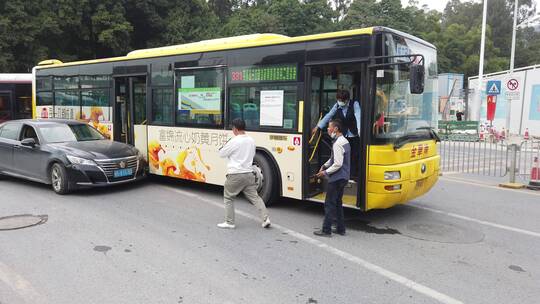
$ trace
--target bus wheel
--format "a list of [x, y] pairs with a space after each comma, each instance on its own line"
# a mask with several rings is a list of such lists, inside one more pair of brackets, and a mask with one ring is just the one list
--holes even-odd
[[260, 153], [256, 153], [254, 158], [253, 163], [261, 173], [262, 177], [262, 181], [258, 189], [258, 195], [262, 198], [266, 205], [272, 205], [277, 200], [279, 191], [278, 186], [278, 179], [276, 174], [276, 170], [267, 158]]

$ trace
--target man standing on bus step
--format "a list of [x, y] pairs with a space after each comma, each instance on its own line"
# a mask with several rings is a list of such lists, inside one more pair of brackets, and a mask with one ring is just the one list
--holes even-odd
[[350, 177], [350, 160], [351, 150], [349, 142], [343, 135], [344, 129], [343, 125], [340, 120], [331, 120], [328, 127], [328, 133], [333, 139], [332, 153], [331, 157], [320, 169], [316, 176], [320, 178], [324, 177], [328, 178], [327, 188], [324, 207], [325, 213], [322, 229], [314, 232], [315, 235], [322, 236], [331, 236], [332, 232], [331, 228], [333, 219], [338, 223], [335, 232], [341, 235], [345, 235], [345, 231], [343, 207], [342, 199], [344, 193], [344, 189]]
[[226, 179], [224, 186], [224, 199], [226, 210], [225, 222], [216, 225], [220, 228], [235, 228], [235, 213], [233, 199], [242, 191], [246, 198], [259, 209], [263, 229], [267, 228], [271, 225], [268, 213], [264, 202], [257, 192], [257, 188], [256, 177], [252, 167], [256, 149], [255, 143], [253, 139], [245, 133], [245, 120], [237, 118], [232, 121], [232, 130], [235, 136], [224, 145], [219, 151], [220, 157], [228, 159]]
[[339, 119], [343, 124], [343, 134], [349, 142], [351, 150], [351, 172], [353, 177], [356, 177], [359, 171], [359, 136], [361, 128], [361, 110], [359, 102], [350, 100], [350, 95], [348, 90], [338, 90], [336, 97], [337, 101], [331, 109], [312, 130], [312, 134], [316, 133], [318, 129], [322, 129], [328, 125], [328, 122], [332, 119]]

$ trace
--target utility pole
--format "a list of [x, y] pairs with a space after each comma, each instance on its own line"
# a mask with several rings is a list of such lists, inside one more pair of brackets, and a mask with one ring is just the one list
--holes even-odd
[[483, 0], [483, 12], [481, 36], [480, 56], [479, 63], [479, 72], [477, 94], [476, 94], [478, 98], [480, 105], [483, 101], [481, 99], [482, 94], [481, 94], [483, 83], [483, 73], [485, 46], [485, 34], [486, 30], [487, 8], [487, 1], [489, 0]]

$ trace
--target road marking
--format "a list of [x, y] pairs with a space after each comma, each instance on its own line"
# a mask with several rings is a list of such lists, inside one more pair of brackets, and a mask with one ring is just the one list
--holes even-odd
[[488, 184], [475, 181], [474, 180], [458, 178], [454, 177], [444, 177], [444, 175], [439, 178], [442, 180], [465, 184], [472, 185], [499, 190], [505, 191], [509, 191], [527, 195], [540, 196], [540, 193], [532, 192], [533, 191], [519, 190], [499, 187], [497, 186]]
[[[272, 223], [272, 227], [290, 235], [309, 244], [313, 245], [353, 263], [373, 272], [426, 296], [445, 304], [462, 304], [464, 303], [447, 295], [430, 288], [398, 274], [376, 265], [358, 257], [329, 245], [323, 242], [275, 223]], [[194, 198], [220, 208], [223, 209], [225, 208], [223, 203], [219, 203], [196, 194], [191, 193], [184, 190], [176, 189], [164, 186], [165, 188], [183, 195]], [[260, 222], [259, 218], [241, 210], [236, 210], [236, 213], [249, 219]]]
[[432, 212], [437, 213], [456, 218], [473, 222], [484, 225], [493, 227], [523, 234], [536, 237], [540, 237], [540, 233], [527, 230], [513, 227], [494, 223], [473, 218], [457, 214], [436, 209], [428, 207], [410, 204], [409, 206], [425, 210]]
[[41, 303], [43, 298], [36, 292], [30, 283], [21, 276], [13, 271], [11, 268], [1, 262], [0, 263], [0, 281], [4, 283], [16, 292], [19, 296], [23, 298], [25, 302], [30, 303]]

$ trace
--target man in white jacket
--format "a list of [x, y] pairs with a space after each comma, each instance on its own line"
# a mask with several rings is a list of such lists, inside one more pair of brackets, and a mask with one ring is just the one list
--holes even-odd
[[267, 228], [271, 225], [268, 212], [262, 199], [257, 192], [256, 176], [252, 168], [253, 160], [256, 148], [254, 140], [245, 133], [245, 124], [244, 120], [237, 118], [232, 121], [234, 137], [225, 144], [219, 151], [220, 157], [228, 159], [226, 179], [224, 187], [224, 200], [226, 208], [226, 217], [224, 222], [217, 225], [220, 228], [235, 228], [235, 216], [233, 199], [242, 191], [245, 196], [251, 203], [257, 207], [260, 213], [263, 228]]

